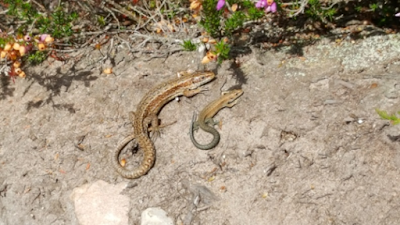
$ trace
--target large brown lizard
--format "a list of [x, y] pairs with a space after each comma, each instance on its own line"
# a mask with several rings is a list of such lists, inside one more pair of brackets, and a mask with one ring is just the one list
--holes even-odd
[[[155, 160], [155, 147], [149, 136], [149, 131], [154, 132], [157, 134], [159, 130], [158, 119], [157, 115], [163, 106], [176, 97], [181, 96], [191, 97], [207, 89], [200, 86], [209, 82], [215, 78], [215, 73], [207, 71], [209, 72], [195, 72], [191, 74], [186, 74], [180, 77], [160, 84], [149, 91], [143, 98], [138, 105], [135, 113], [131, 112], [131, 118], [134, 129], [134, 134], [127, 137], [121, 142], [113, 152], [111, 162], [113, 166], [119, 174], [126, 178], [138, 178], [148, 172], [153, 165]], [[140, 148], [143, 149], [144, 154], [143, 159], [139, 167], [131, 171], [121, 166], [119, 159], [119, 155], [122, 149], [135, 138]]]

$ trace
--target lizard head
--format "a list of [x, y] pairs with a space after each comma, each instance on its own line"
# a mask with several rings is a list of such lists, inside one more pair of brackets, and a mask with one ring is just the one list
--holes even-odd
[[242, 89], [233, 89], [235, 90], [231, 90], [223, 92], [222, 95], [228, 99], [229, 101], [230, 102], [231, 102], [237, 99], [238, 98], [244, 93]]

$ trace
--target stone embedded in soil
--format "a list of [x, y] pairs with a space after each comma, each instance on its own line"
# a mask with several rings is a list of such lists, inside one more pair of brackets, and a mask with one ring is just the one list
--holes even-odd
[[141, 218], [141, 225], [173, 225], [173, 221], [171, 218], [167, 217], [167, 213], [163, 210], [160, 208], [148, 208], [142, 212]]
[[75, 213], [80, 225], [89, 225], [93, 224], [102, 225], [128, 225], [129, 198], [119, 193], [126, 187], [127, 183], [110, 184], [104, 181], [100, 180], [93, 183], [87, 184], [74, 189], [71, 195], [71, 199], [73, 200], [75, 208]]

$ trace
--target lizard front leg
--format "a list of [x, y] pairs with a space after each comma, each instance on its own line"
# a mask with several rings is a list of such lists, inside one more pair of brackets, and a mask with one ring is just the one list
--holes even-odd
[[238, 99], [237, 99], [232, 102], [227, 103], [225, 106], [226, 107], [232, 108], [232, 107], [238, 103]]
[[208, 91], [208, 88], [204, 87], [198, 87], [200, 88], [192, 89], [187, 89], [183, 91], [183, 95], [186, 97], [191, 97], [199, 93], [206, 91]]

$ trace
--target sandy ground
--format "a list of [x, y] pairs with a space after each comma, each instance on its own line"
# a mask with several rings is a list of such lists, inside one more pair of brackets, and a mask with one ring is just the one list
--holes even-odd
[[[157, 158], [155, 165], [147, 175], [135, 180], [124, 179], [112, 169], [109, 163], [110, 153], [123, 138], [133, 132], [127, 113], [134, 110], [142, 97], [155, 84], [173, 78], [178, 71], [197, 68], [197, 53], [181, 52], [166, 59], [140, 60], [121, 50], [117, 53], [113, 75], [101, 74], [100, 65], [93, 63], [102, 56], [95, 51], [76, 63], [50, 60], [31, 70], [27, 80], [17, 79], [14, 85], [3, 78], [1, 95], [0, 142], [0, 224], [84, 224], [77, 218], [71, 194], [75, 188], [101, 180], [111, 184], [127, 182], [128, 186], [121, 193], [126, 201], [120, 203], [128, 207], [129, 224], [140, 224], [140, 213], [148, 207], [159, 207], [164, 209], [176, 224], [242, 225], [247, 224], [400, 224], [400, 162], [399, 141], [400, 129], [379, 118], [374, 108], [386, 110], [392, 113], [400, 110], [400, 35], [370, 37], [363, 40], [338, 44], [327, 39], [301, 49], [302, 55], [292, 55], [289, 47], [278, 51], [253, 49], [251, 54], [241, 56], [218, 67], [210, 65], [217, 75], [217, 79], [208, 85], [210, 91], [190, 99], [182, 98], [165, 106], [160, 114], [161, 123], [177, 122], [164, 128], [161, 137], [156, 140]], [[217, 98], [222, 91], [234, 86], [243, 88], [244, 94], [235, 108], [223, 110], [214, 118], [221, 121], [220, 127], [221, 141], [216, 148], [208, 151], [198, 150], [191, 143], [188, 132], [193, 112], [198, 112], [209, 102]], [[195, 133], [200, 142], [210, 138], [202, 133]], [[136, 154], [127, 161], [139, 162]]]

